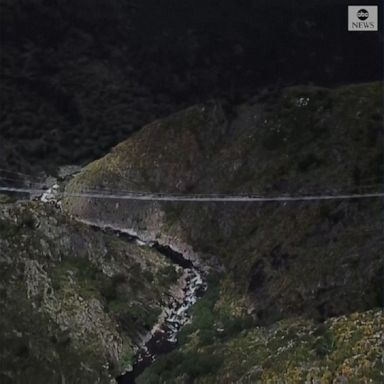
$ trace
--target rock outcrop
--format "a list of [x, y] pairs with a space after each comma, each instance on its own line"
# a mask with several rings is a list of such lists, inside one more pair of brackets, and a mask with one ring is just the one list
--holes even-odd
[[132, 369], [134, 355], [144, 337], [156, 323], [164, 305], [169, 301], [170, 287], [176, 283], [179, 275], [173, 264], [153, 248], [129, 242], [113, 234], [74, 221], [59, 212], [53, 205], [36, 202], [19, 202], [12, 204], [0, 204], [0, 287], [1, 323], [0, 356], [1, 361], [0, 382], [7, 383], [108, 383], [124, 371]]

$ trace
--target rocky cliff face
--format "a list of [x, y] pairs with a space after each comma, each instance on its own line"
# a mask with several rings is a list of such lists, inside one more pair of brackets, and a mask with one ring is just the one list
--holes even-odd
[[107, 383], [113, 381], [114, 377], [131, 368], [135, 352], [142, 339], [151, 329], [169, 298], [169, 288], [177, 282], [178, 274], [170, 261], [153, 249], [128, 242], [118, 237], [73, 221], [60, 213], [51, 205], [38, 202], [22, 202], [13, 204], [0, 204], [0, 244], [1, 302], [2, 314], [0, 320], [1, 327], [0, 354], [1, 361], [0, 378], [1, 383], [40, 383], [44, 382], [79, 383]]
[[[218, 104], [200, 105], [149, 125], [113, 149], [110, 154], [86, 167], [68, 186], [67, 193], [94, 191], [98, 193], [132, 191], [142, 191], [176, 193], [252, 193], [264, 195], [294, 194], [298, 195], [351, 194], [378, 190], [382, 181], [381, 145], [383, 134], [379, 82], [331, 89], [308, 87], [287, 88], [276, 99], [260, 100], [240, 107], [235, 118], [230, 119]], [[100, 220], [137, 231], [143, 237], [158, 238], [165, 243], [172, 243], [209, 262], [215, 259], [229, 271], [226, 278], [234, 282], [237, 290], [248, 299], [254, 315], [262, 322], [267, 323], [286, 316], [301, 314], [320, 319], [370, 308], [380, 303], [382, 237], [379, 214], [381, 203], [379, 199], [275, 203], [161, 203], [69, 197], [64, 205], [72, 214], [96, 222]]]

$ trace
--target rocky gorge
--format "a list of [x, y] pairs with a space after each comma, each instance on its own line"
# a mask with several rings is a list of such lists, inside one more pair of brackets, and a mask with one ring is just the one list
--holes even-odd
[[[0, 0], [0, 384], [359, 384], [384, 382], [384, 237], [383, 212], [384, 180], [383, 41], [381, 1], [373, 0]], [[355, 16], [351, 5], [359, 5], [356, 15], [374, 19], [377, 5], [379, 30], [367, 33], [348, 31], [348, 17]]]
[[[229, 113], [219, 101], [196, 105], [147, 125], [114, 148], [105, 156], [76, 172], [63, 186], [51, 188], [40, 201], [16, 201], [4, 196], [0, 206], [0, 254], [2, 319], [1, 380], [7, 383], [24, 383], [27, 374], [29, 382], [94, 383], [126, 382], [152, 383], [359, 382], [380, 382], [384, 376], [381, 350], [384, 344], [382, 303], [383, 297], [381, 198], [319, 201], [263, 202], [220, 202], [138, 201], [122, 198], [125, 193], [203, 194], [207, 193], [269, 196], [339, 194], [361, 194], [378, 191], [382, 186], [382, 127], [381, 82], [329, 88], [305, 86], [285, 88], [280, 94], [252, 99]], [[55, 205], [59, 197], [61, 209]]]

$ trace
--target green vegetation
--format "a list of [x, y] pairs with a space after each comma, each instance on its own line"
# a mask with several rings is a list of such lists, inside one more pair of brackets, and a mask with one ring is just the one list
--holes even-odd
[[384, 317], [381, 310], [373, 310], [363, 313], [357, 313], [337, 318], [332, 318], [321, 324], [301, 319], [284, 320], [268, 327], [252, 327], [223, 340], [217, 339], [208, 346], [196, 345], [194, 339], [182, 343], [181, 349], [161, 358], [139, 378], [138, 383], [157, 383], [176, 382], [181, 378], [191, 379], [196, 383], [206, 384], [221, 383], [264, 383], [271, 382], [301, 383], [308, 380], [319, 381], [326, 384], [343, 380], [349, 383], [371, 382], [378, 383], [384, 379], [384, 367], [382, 359]]
[[174, 382], [180, 376], [189, 380], [194, 381], [206, 375], [210, 375], [215, 374], [220, 367], [221, 363], [220, 358], [212, 354], [212, 351], [202, 352], [201, 353], [188, 351], [184, 352], [175, 351], [168, 354], [164, 357], [162, 357], [152, 365], [150, 369], [145, 372], [137, 381], [139, 384], [143, 383], [154, 384], [170, 382]]
[[192, 322], [184, 326], [179, 333], [179, 346], [178, 350], [159, 358], [138, 380], [139, 383], [149, 383], [174, 382], [180, 376], [192, 380], [198, 380], [202, 377], [214, 375], [219, 370], [222, 363], [222, 357], [216, 354], [216, 344], [235, 338], [243, 331], [252, 327], [254, 323], [251, 317], [244, 314], [240, 316], [231, 316], [226, 309], [218, 305], [220, 297], [223, 275], [217, 274], [212, 274], [208, 279], [208, 290], [204, 295], [192, 308]]

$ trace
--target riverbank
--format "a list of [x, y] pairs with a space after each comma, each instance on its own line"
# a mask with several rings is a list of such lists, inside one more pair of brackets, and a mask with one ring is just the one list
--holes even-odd
[[181, 329], [190, 319], [190, 309], [203, 294], [207, 290], [206, 272], [196, 265], [189, 259], [185, 258], [183, 254], [176, 251], [170, 246], [160, 244], [156, 241], [144, 241], [137, 236], [124, 229], [111, 228], [107, 225], [102, 226], [87, 221], [86, 224], [92, 227], [97, 228], [137, 245], [155, 248], [162, 255], [177, 265], [178, 269], [182, 273], [175, 284], [170, 288], [167, 305], [163, 309], [159, 317], [157, 322], [153, 327], [150, 332], [143, 336], [141, 342], [138, 346], [134, 363], [131, 371], [126, 372], [121, 376], [116, 379], [119, 384], [130, 384], [135, 383], [135, 378], [139, 375], [156, 360], [158, 356], [171, 352], [177, 346], [178, 334]]

